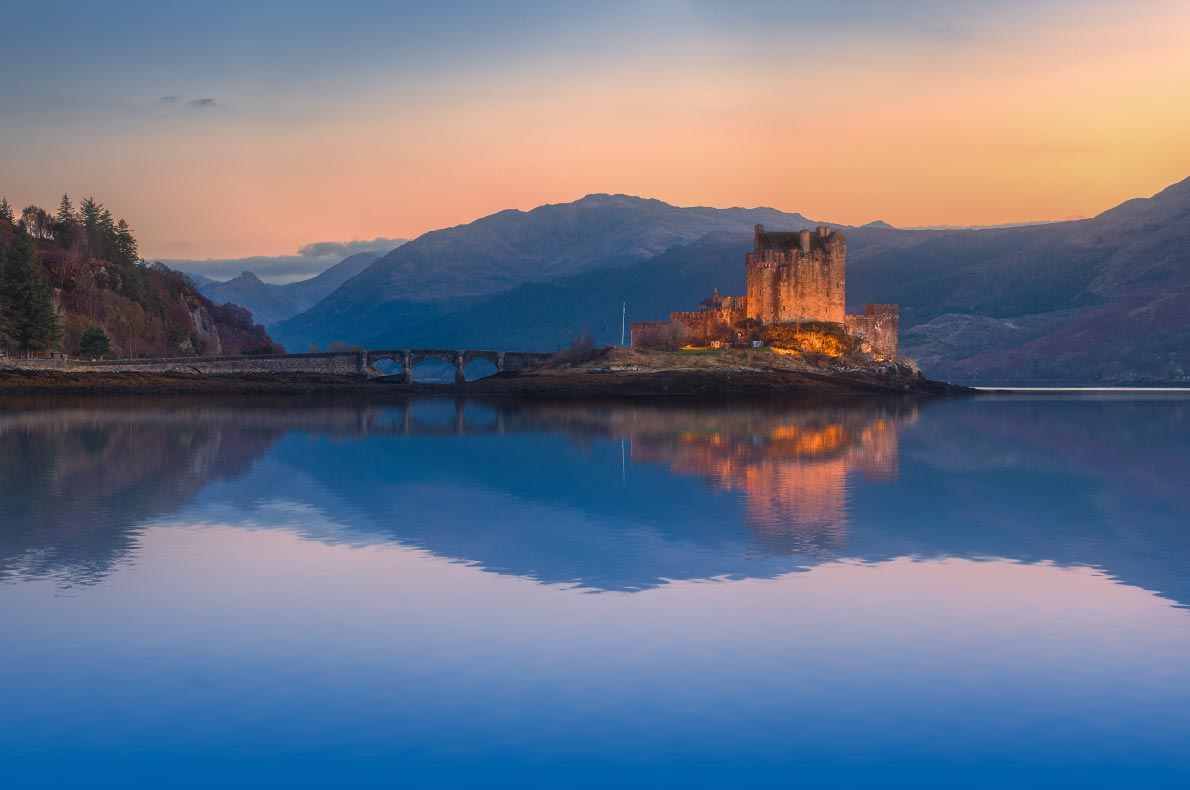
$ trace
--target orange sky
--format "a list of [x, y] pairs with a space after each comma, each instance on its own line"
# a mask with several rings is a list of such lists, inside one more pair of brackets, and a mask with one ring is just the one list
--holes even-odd
[[[702, 3], [664, 2], [674, 27], [670, 37], [558, 34], [536, 49], [525, 45], [416, 66], [417, 60], [356, 63], [323, 71], [259, 60], [207, 82], [201, 94], [183, 89], [199, 82], [189, 71], [110, 96], [32, 104], [10, 87], [0, 97], [0, 191], [15, 203], [54, 204], [61, 193], [92, 194], [132, 223], [149, 257], [188, 258], [283, 254], [311, 241], [415, 235], [501, 210], [572, 200], [592, 192], [623, 192], [685, 205], [767, 205], [835, 223], [859, 224], [879, 218], [900, 226], [990, 224], [1092, 215], [1132, 197], [1149, 195], [1190, 173], [1190, 3], [1144, 0], [1126, 9], [1107, 3], [1007, 3], [1008, 11], [951, 16], [935, 30], [924, 12], [922, 26], [895, 34], [855, 24], [792, 32], [726, 29]], [[210, 92], [212, 107], [189, 107], [187, 99]], [[177, 82], [178, 101], [159, 100]]]

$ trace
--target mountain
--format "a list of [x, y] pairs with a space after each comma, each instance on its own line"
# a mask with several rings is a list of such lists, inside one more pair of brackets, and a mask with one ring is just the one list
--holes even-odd
[[[860, 228], [840, 227], [848, 239], [848, 304], [853, 311], [868, 303], [899, 303], [903, 352], [935, 377], [974, 382], [1110, 383], [1186, 381], [1185, 359], [1190, 358], [1190, 182], [1188, 178], [1151, 198], [1132, 200], [1090, 219], [974, 230], [890, 228], [876, 222]], [[294, 348], [341, 338], [373, 347], [428, 346], [489, 347], [546, 351], [565, 344], [589, 327], [599, 342], [619, 343], [621, 305], [627, 302], [628, 320], [662, 320], [674, 309], [691, 309], [716, 286], [723, 294], [743, 291], [743, 257], [752, 247], [752, 225], [759, 222], [775, 229], [801, 229], [818, 223], [770, 209], [685, 209], [625, 196], [591, 196], [572, 204], [494, 215], [471, 225], [428, 234], [383, 258], [311, 310], [273, 328]]]
[[[549, 351], [565, 345], [588, 328], [599, 343], [619, 343], [621, 338], [621, 310], [627, 308], [627, 322], [642, 320], [665, 320], [673, 309], [692, 309], [716, 288], [723, 294], [742, 294], [745, 290], [744, 256], [753, 249], [754, 234], [750, 225], [748, 230], [718, 231], [684, 245], [677, 245], [658, 256], [641, 262], [543, 282], [531, 282], [481, 299], [428, 325], [414, 318], [394, 325], [388, 331], [366, 338], [365, 344], [372, 348], [410, 346], [486, 347]], [[907, 236], [862, 228], [847, 229], [849, 255], [901, 249]], [[798, 227], [814, 223], [801, 219], [788, 224], [769, 223], [774, 227]]]
[[347, 281], [362, 272], [384, 253], [377, 251], [366, 251], [349, 256], [313, 278], [286, 284], [263, 283], [253, 272], [246, 271], [234, 279], [224, 282], [216, 282], [200, 275], [186, 274], [192, 281], [205, 280], [199, 287], [204, 295], [219, 304], [231, 303], [249, 310], [260, 324], [268, 326], [308, 310]]
[[312, 278], [279, 286], [285, 297], [301, 307], [301, 310], [307, 310], [329, 295], [349, 280], [361, 273], [386, 253], [381, 251], [365, 251], [346, 257], [338, 263]]
[[1190, 354], [1190, 182], [1189, 178], [1150, 198], [1132, 200], [1090, 219], [1036, 226], [962, 232], [931, 238], [900, 255], [890, 251], [858, 257], [854, 270], [855, 295], [902, 303], [902, 347], [933, 373], [963, 380], [1109, 382], [1186, 380], [1185, 361]]
[[207, 284], [200, 289], [204, 296], [219, 304], [230, 303], [241, 306], [251, 312], [255, 320], [267, 326], [301, 312], [303, 308], [286, 297], [281, 286], [263, 283], [253, 272], [246, 271], [237, 277], [227, 282]]
[[620, 343], [622, 305], [628, 304], [628, 321], [664, 317], [677, 306], [694, 306], [718, 287], [724, 293], [741, 293], [744, 288], [743, 254], [751, 248], [753, 233], [717, 231], [686, 245], [678, 246], [644, 262], [608, 270], [601, 269], [548, 282], [530, 282], [483, 299], [428, 326], [409, 322], [367, 339], [368, 347], [430, 346], [511, 348], [549, 351], [565, 345], [588, 328], [600, 343]]
[[509, 290], [527, 282], [546, 282], [587, 272], [611, 269], [654, 258], [676, 245], [689, 243], [717, 231], [751, 232], [755, 223], [783, 226], [810, 224], [804, 217], [765, 208], [753, 209], [678, 208], [659, 201], [620, 195], [590, 195], [573, 203], [546, 205], [530, 211], [506, 210], [459, 227], [430, 232], [392, 251], [307, 312], [279, 324], [271, 330], [291, 349], [337, 341], [355, 342], [408, 327], [429, 325], [450, 313], [493, 294]]

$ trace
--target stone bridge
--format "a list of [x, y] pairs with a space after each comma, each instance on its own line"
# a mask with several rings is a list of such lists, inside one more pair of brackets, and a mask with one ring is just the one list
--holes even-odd
[[455, 384], [465, 383], [467, 365], [480, 359], [493, 363], [498, 373], [539, 367], [549, 358], [549, 353], [437, 349], [387, 349], [378, 350], [294, 354], [85, 361], [76, 360], [45, 362], [41, 366], [65, 369], [143, 372], [181, 372], [205, 374], [266, 373], [298, 373], [355, 376], [371, 379], [386, 376], [374, 366], [381, 361], [390, 361], [400, 366], [404, 383], [413, 383], [413, 366], [429, 360], [439, 360], [455, 366]]

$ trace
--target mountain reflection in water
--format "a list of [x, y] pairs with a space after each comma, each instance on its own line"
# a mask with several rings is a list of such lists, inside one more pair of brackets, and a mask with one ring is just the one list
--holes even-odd
[[317, 541], [362, 545], [396, 542], [489, 571], [599, 591], [648, 589], [676, 579], [769, 578], [834, 559], [880, 561], [896, 557], [994, 559], [1090, 566], [1185, 605], [1190, 602], [1190, 537], [1185, 528], [1188, 430], [1187, 401], [1175, 398], [1008, 398], [932, 402], [868, 399], [800, 405], [695, 406], [443, 400], [379, 403], [348, 401], [63, 400], [50, 408], [17, 400], [0, 401], [0, 582], [49, 577], [66, 586], [94, 584], [136, 558], [139, 536], [154, 525], [227, 525], [288, 530]]

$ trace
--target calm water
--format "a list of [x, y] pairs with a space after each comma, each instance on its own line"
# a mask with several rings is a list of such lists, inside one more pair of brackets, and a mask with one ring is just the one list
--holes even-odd
[[0, 782], [5, 787], [109, 786], [688, 787], [797, 786], [1188, 787], [1190, 774], [1190, 398], [1019, 396], [924, 403], [879, 400], [744, 408], [422, 401], [406, 403], [59, 400], [51, 407], [0, 399]]

